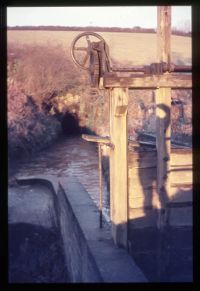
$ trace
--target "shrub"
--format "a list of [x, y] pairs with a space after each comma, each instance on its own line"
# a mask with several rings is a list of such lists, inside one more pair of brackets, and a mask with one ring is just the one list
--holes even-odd
[[41, 108], [42, 103], [50, 99], [54, 96], [71, 89], [79, 86], [81, 81], [81, 76], [77, 68], [71, 60], [67, 59], [63, 47], [59, 45], [55, 46], [35, 45], [13, 46], [8, 47], [8, 76], [16, 80], [21, 83], [24, 94], [32, 96], [37, 105]]

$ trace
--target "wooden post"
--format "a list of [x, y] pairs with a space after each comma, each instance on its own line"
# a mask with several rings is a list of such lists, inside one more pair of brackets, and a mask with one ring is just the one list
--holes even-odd
[[[171, 88], [161, 87], [156, 90], [156, 135], [157, 157], [157, 189], [159, 197], [158, 214], [158, 219], [157, 223], [159, 231], [158, 239], [157, 260], [157, 272], [158, 280], [160, 280], [166, 273], [164, 261], [166, 260], [166, 256], [167, 252], [163, 249], [164, 237], [164, 227], [166, 223], [166, 203], [168, 199], [170, 188], [169, 174], [170, 168], [170, 160], [171, 138], [171, 126], [170, 122], [171, 104]], [[170, 49], [171, 27], [171, 7], [167, 6], [158, 7], [157, 13], [158, 21], [157, 41], [158, 47], [158, 62], [163, 62], [170, 63]], [[167, 71], [165, 74], [169, 74]]]
[[[165, 206], [167, 201], [170, 188], [169, 180], [170, 164], [171, 135], [170, 112], [171, 114], [171, 88], [162, 87], [156, 90], [156, 133], [157, 155], [157, 187], [160, 200], [160, 205], [157, 206], [160, 210], [158, 224], [159, 229], [165, 223], [164, 218]], [[171, 6], [163, 6], [158, 8], [158, 29], [157, 33], [158, 39], [158, 62], [163, 62], [170, 63], [170, 49], [171, 27]], [[169, 74], [167, 71], [165, 74]]]
[[98, 143], [98, 154], [99, 170], [99, 182], [100, 194], [99, 199], [100, 197], [99, 202], [99, 206], [100, 222], [100, 228], [102, 228], [102, 208], [103, 198], [102, 183], [102, 154], [101, 145], [102, 144]]
[[110, 137], [111, 141], [114, 146], [110, 151], [110, 209], [112, 225], [112, 233], [114, 241], [118, 246], [127, 247], [127, 231], [128, 209], [128, 176], [127, 153], [127, 117], [128, 95], [128, 88], [116, 88], [110, 90]]
[[158, 6], [157, 11], [157, 32], [158, 40], [157, 44], [158, 62], [162, 62], [161, 61], [165, 62], [169, 64], [171, 61], [171, 7], [169, 6]]

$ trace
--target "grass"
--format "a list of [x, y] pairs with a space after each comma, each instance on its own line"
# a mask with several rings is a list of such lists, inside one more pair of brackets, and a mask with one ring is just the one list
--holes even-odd
[[[100, 35], [104, 38], [108, 45], [110, 49], [110, 56], [118, 63], [123, 63], [123, 65], [142, 65], [151, 63], [156, 61], [157, 53], [157, 41], [156, 34], [140, 33], [142, 34], [136, 33], [106, 32], [101, 32]], [[16, 43], [21, 45], [26, 44], [32, 44], [36, 45], [41, 44], [54, 45], [61, 44], [64, 48], [67, 57], [71, 59], [70, 52], [70, 47], [73, 40], [80, 33], [80, 31], [8, 31], [7, 40], [9, 45], [11, 43]], [[191, 46], [191, 37], [177, 36], [172, 35], [171, 40], [171, 46], [172, 62], [179, 64], [191, 65], [191, 59], [192, 55]]]

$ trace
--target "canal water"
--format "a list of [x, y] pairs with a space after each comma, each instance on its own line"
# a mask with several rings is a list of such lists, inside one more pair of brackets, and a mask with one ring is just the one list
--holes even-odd
[[[8, 192], [8, 203], [9, 209], [8, 213], [9, 233], [9, 281], [13, 283], [23, 283], [27, 282], [32, 283], [54, 283], [69, 282], [67, 267], [65, 262], [60, 231], [57, 223], [52, 194], [48, 187], [37, 182], [29, 184], [27, 183], [14, 184], [9, 185]], [[63, 137], [46, 150], [39, 152], [28, 160], [18, 163], [17, 166], [9, 165], [9, 173], [18, 178], [25, 176], [31, 176], [43, 174], [54, 175], [57, 177], [64, 177], [75, 176], [87, 191], [96, 205], [99, 206], [99, 183], [98, 160], [98, 154], [96, 145], [83, 140], [78, 136]], [[109, 212], [109, 194], [107, 189], [106, 182], [103, 177], [103, 198], [104, 205], [103, 212], [105, 220], [110, 223]]]
[[[88, 142], [84, 140], [79, 136], [74, 136], [66, 137], [64, 136], [49, 148], [38, 153], [33, 157], [29, 160], [20, 164], [17, 170], [15, 170], [15, 177], [19, 178], [22, 176], [28, 176], [44, 174], [50, 175], [54, 175], [57, 177], [64, 177], [75, 176], [78, 180], [83, 186], [89, 194], [96, 205], [99, 206], [99, 182], [98, 159], [98, 154], [97, 145], [93, 143]], [[106, 182], [103, 176], [103, 213], [106, 220], [110, 223], [109, 212], [109, 195]]]

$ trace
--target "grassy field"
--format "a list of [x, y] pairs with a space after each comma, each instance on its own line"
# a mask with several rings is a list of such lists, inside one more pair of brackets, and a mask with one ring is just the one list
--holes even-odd
[[[107, 32], [100, 32], [99, 34], [104, 38], [108, 45], [110, 49], [110, 56], [116, 63], [120, 63], [127, 66], [136, 65], [141, 65], [148, 64], [152, 62], [156, 62], [157, 52], [157, 43], [156, 34], [137, 33]], [[9, 45], [13, 43], [16, 43], [20, 45], [27, 44], [45, 44], [47, 45], [51, 44], [58, 45], [62, 45], [65, 49], [66, 53], [70, 58], [70, 47], [73, 40], [80, 32], [78, 31], [31, 31], [8, 31], [7, 40]], [[191, 51], [191, 37], [177, 36], [173, 35], [171, 39], [171, 46], [172, 62], [178, 65], [191, 65], [192, 52]]]

